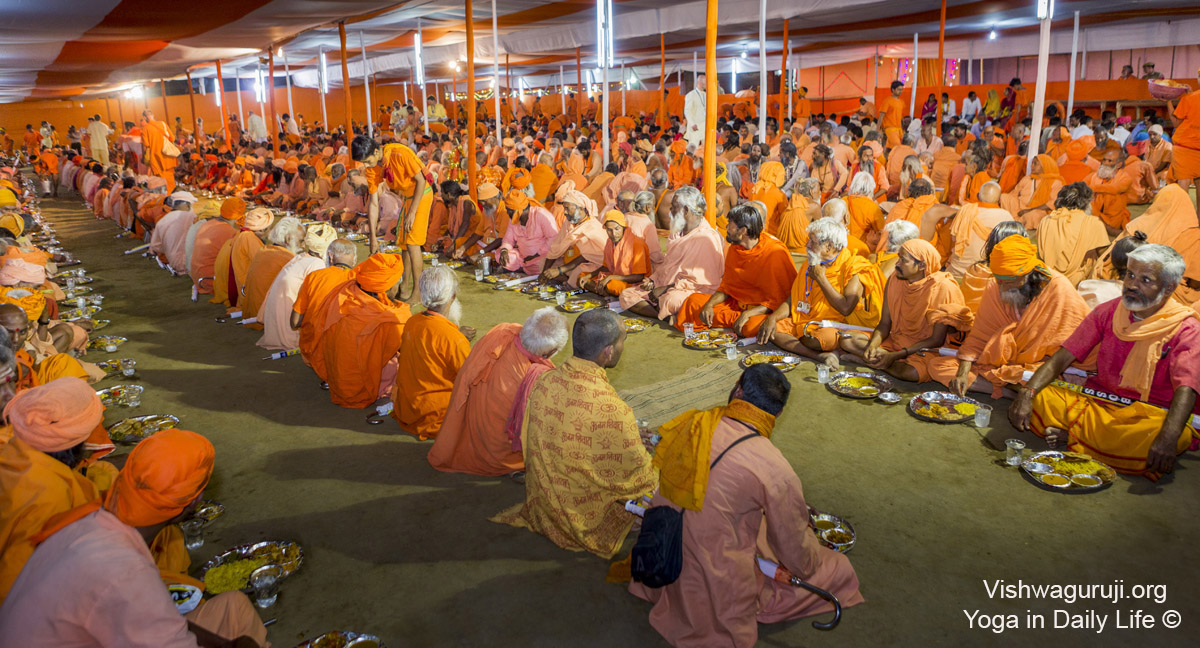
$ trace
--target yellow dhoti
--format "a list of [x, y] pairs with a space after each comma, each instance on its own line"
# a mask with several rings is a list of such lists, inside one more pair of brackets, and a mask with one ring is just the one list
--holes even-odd
[[[1137, 401], [1125, 405], [1084, 394], [1079, 387], [1056, 381], [1035, 395], [1031, 420], [1031, 429], [1040, 436], [1046, 436], [1046, 428], [1064, 429], [1069, 435], [1068, 450], [1086, 454], [1110, 466], [1120, 473], [1144, 476], [1152, 481], [1157, 481], [1161, 474], [1146, 471], [1146, 460], [1150, 447], [1159, 433], [1166, 414], [1163, 408]], [[1177, 455], [1187, 451], [1198, 434], [1193, 423], [1189, 422], [1182, 431], [1176, 443]]]

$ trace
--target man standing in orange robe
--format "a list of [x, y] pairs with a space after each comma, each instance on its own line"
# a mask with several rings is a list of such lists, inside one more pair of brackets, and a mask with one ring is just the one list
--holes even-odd
[[161, 177], [167, 184], [167, 193], [173, 193], [176, 185], [175, 178], [175, 169], [177, 165], [177, 157], [168, 155], [163, 150], [165, 143], [173, 141], [172, 132], [167, 123], [155, 120], [152, 112], [147, 109], [142, 114], [141, 134], [143, 146], [144, 162], [149, 166], [151, 174]]

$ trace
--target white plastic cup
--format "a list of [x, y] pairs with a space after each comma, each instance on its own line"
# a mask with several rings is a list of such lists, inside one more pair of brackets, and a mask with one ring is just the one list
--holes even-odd
[[1008, 439], [1006, 442], [1006, 449], [1007, 451], [1006, 460], [1009, 465], [1017, 466], [1021, 464], [1023, 460], [1023, 452], [1026, 445], [1024, 441], [1017, 439]]
[[729, 344], [725, 346], [725, 356], [727, 360], [735, 360], [738, 358], [738, 354], [737, 349], [735, 344]]
[[974, 415], [974, 425], [978, 428], [986, 427], [989, 425], [992, 412], [991, 406], [981, 404], [977, 404]]
[[693, 323], [685, 323], [683, 329], [684, 334], [686, 339], [692, 339], [695, 335], [695, 331]]
[[558, 306], [565, 306], [567, 296], [565, 292], [558, 292], [556, 295], [556, 302]]
[[106, 343], [104, 348], [106, 352], [111, 353], [116, 352], [118, 348], [116, 344], [112, 342]]
[[275, 604], [278, 596], [279, 585], [282, 575], [282, 568], [277, 565], [267, 565], [252, 572], [250, 578], [250, 584], [254, 591], [255, 605], [263, 610]]
[[477, 268], [474, 272], [476, 282], [482, 282], [485, 275], [483, 268]]
[[816, 369], [817, 375], [817, 380], [819, 384], [827, 384], [830, 380], [830, 366], [823, 364], [819, 364]]

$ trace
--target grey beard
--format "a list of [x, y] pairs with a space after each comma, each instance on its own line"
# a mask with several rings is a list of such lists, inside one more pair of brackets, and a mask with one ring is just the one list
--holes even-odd
[[456, 297], [453, 303], [449, 305], [449, 306], [443, 314], [450, 321], [457, 326], [460, 324], [462, 313], [462, 307], [461, 303]]
[[1163, 295], [1161, 293], [1152, 299], [1148, 300], [1140, 296], [1130, 296], [1126, 294], [1121, 295], [1122, 304], [1127, 310], [1134, 311], [1139, 311], [1146, 310], [1158, 304]]
[[1018, 288], [1012, 290], [1002, 290], [1000, 296], [1002, 301], [1019, 309], [1023, 309], [1030, 303]]
[[680, 214], [672, 212], [670, 216], [670, 235], [676, 235], [681, 233], [687, 224], [686, 219]]
[[874, 177], [874, 162], [859, 161], [859, 170], [866, 173], [870, 174]]
[[1096, 173], [1099, 178], [1106, 180], [1112, 179], [1116, 173], [1116, 168], [1105, 165], [1102, 165], [1097, 169]]

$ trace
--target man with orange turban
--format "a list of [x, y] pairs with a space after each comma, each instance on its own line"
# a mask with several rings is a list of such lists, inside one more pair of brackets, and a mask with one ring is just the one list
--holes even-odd
[[766, 231], [774, 237], [778, 234], [783, 211], [787, 206], [787, 197], [780, 189], [787, 180], [785, 170], [782, 164], [777, 161], [769, 161], [764, 163], [759, 170], [758, 179], [753, 185], [750, 192], [750, 200], [761, 202], [765, 207], [765, 213]]
[[416, 289], [423, 266], [422, 247], [426, 242], [433, 199], [432, 181], [424, 164], [409, 146], [395, 143], [380, 146], [372, 139], [364, 135], [358, 135], [351, 144], [352, 160], [365, 163], [370, 199], [368, 207], [369, 236], [369, 250], [373, 254], [379, 251], [378, 236], [380, 205], [379, 186], [385, 184], [401, 201], [396, 238], [397, 245], [403, 246], [402, 257], [405, 270], [404, 281], [398, 294], [401, 301], [407, 301]]
[[769, 315], [785, 302], [796, 276], [796, 270], [789, 251], [780, 241], [764, 231], [765, 224], [759, 210], [744, 203], [730, 210], [725, 240], [731, 244], [727, 249], [723, 276], [718, 290], [711, 295], [700, 293], [691, 295], [683, 303], [674, 322], [675, 327], [681, 331], [690, 323], [696, 331], [711, 328], [731, 328], [738, 336], [756, 336]]
[[250, 265], [254, 256], [264, 245], [263, 239], [274, 220], [272, 213], [266, 208], [256, 208], [245, 215], [239, 232], [222, 246], [216, 257], [214, 268], [213, 297], [209, 302], [237, 308], [241, 297], [241, 290], [245, 283]]
[[50, 519], [31, 541], [36, 546], [0, 611], [0, 643], [39, 646], [92, 645], [149, 646], [219, 645], [234, 640], [265, 644], [266, 630], [248, 598], [238, 591], [222, 593], [192, 609], [178, 606], [164, 586], [147, 546], [161, 529], [190, 517], [211, 476], [215, 452], [211, 443], [194, 432], [172, 429], [158, 433], [135, 446], [114, 485], [102, 501], [96, 498]]
[[823, 327], [823, 321], [872, 328], [880, 322], [885, 280], [879, 267], [849, 249], [847, 228], [836, 218], [822, 218], [811, 223], [808, 229], [807, 259], [790, 287], [790, 294], [767, 318], [757, 336], [759, 344], [773, 343], [780, 348], [814, 359], [836, 369], [840, 364], [836, 351], [841, 347], [842, 335], [836, 326]]
[[226, 244], [236, 235], [244, 220], [246, 205], [242, 198], [234, 196], [225, 199], [221, 204], [219, 217], [198, 221], [188, 231], [188, 242], [185, 247], [188, 272], [193, 282], [193, 294], [213, 294], [217, 259]]
[[602, 296], [617, 296], [626, 288], [640, 283], [652, 271], [647, 244], [643, 239], [630, 233], [626, 217], [621, 211], [615, 209], [607, 212], [604, 218], [603, 227], [608, 239], [604, 249], [604, 262], [596, 271], [580, 276], [580, 286]]
[[494, 254], [498, 266], [510, 272], [519, 271], [529, 274], [541, 273], [551, 242], [559, 232], [552, 214], [542, 206], [533, 204], [526, 193], [514, 189], [506, 195], [502, 206], [495, 215], [497, 219], [507, 219], [509, 223], [502, 238], [495, 239], [472, 257], [472, 262], [478, 265], [484, 255]]
[[369, 257], [352, 270], [351, 280], [335, 288], [312, 312], [304, 314], [305, 322], [311, 320], [313, 327], [312, 347], [306, 351], [302, 336], [301, 348], [306, 360], [327, 384], [334, 403], [346, 408], [364, 408], [390, 393], [395, 379], [397, 356], [400, 348], [404, 326], [411, 314], [407, 303], [394, 301], [404, 274], [403, 262], [400, 255], [378, 253]]
[[989, 267], [995, 278], [985, 289], [974, 325], [955, 358], [940, 357], [930, 360], [929, 371], [933, 379], [945, 385], [954, 393], [964, 396], [967, 390], [991, 394], [995, 398], [1003, 397], [1005, 389], [1023, 384], [1027, 372], [1036, 370], [1076, 329], [1088, 313], [1087, 305], [1065, 276], [1046, 267], [1038, 257], [1033, 243], [1023, 235], [1011, 235], [996, 244], [989, 257]]
[[1054, 207], [1058, 193], [1064, 185], [1057, 163], [1048, 154], [1039, 154], [1033, 161], [1031, 175], [1024, 177], [1009, 191], [1002, 194], [1000, 201], [1000, 206], [1031, 230], [1038, 228], [1040, 222]]
[[688, 141], [684, 139], [677, 139], [669, 146], [670, 156], [670, 162], [668, 170], [668, 177], [671, 189], [677, 189], [682, 186], [694, 183], [694, 167], [692, 158], [688, 151]]
[[951, 336], [969, 331], [975, 315], [968, 309], [958, 284], [948, 273], [938, 270], [941, 264], [941, 256], [932, 244], [922, 239], [911, 239], [900, 245], [894, 272], [887, 282], [880, 321], [869, 336], [853, 331], [842, 345], [848, 352], [861, 357], [867, 365], [906, 381], [917, 383], [930, 381], [928, 363]]
[[469, 337], [474, 337], [475, 330], [459, 326], [462, 311], [458, 296], [458, 282], [456, 272], [445, 266], [439, 266], [423, 273], [420, 279], [420, 295], [426, 310], [408, 319], [403, 331], [394, 386], [391, 392], [393, 407], [392, 415], [403, 430], [423, 440], [435, 438], [446, 416], [456, 376], [471, 350]]
[[1123, 149], [1109, 149], [1104, 155], [1100, 167], [1085, 180], [1094, 193], [1092, 208], [1095, 215], [1103, 220], [1111, 236], [1117, 236], [1129, 221], [1131, 214], [1128, 208], [1128, 193], [1134, 181], [1124, 167], [1125, 154]]
[[[1200, 321], [1195, 310], [1178, 302], [1172, 295], [1185, 269], [1184, 259], [1168, 246], [1147, 243], [1129, 252], [1122, 297], [1102, 304], [1092, 311], [1021, 389], [1007, 412], [1013, 427], [1045, 437], [1051, 448], [1062, 448], [1089, 455], [1125, 474], [1140, 475], [1154, 481], [1173, 470], [1177, 456], [1191, 448], [1199, 435], [1192, 416], [1200, 389]], [[1056, 379], [1070, 364], [1095, 355], [1098, 372], [1081, 388]]]
[[[87, 456], [86, 443], [103, 418], [103, 408], [94, 390], [78, 378], [66, 377], [13, 394], [10, 388], [0, 392], [5, 419], [11, 427], [11, 437], [0, 441], [0, 605], [4, 600], [34, 549], [30, 541], [50, 518], [98, 498], [99, 494], [94, 483], [74, 468]], [[14, 374], [11, 352], [6, 347], [0, 354], [0, 373]]]
[[1091, 147], [1087, 140], [1076, 139], [1069, 142], [1062, 149], [1062, 155], [1056, 159], [1059, 165], [1059, 171], [1063, 179], [1063, 185], [1071, 184], [1075, 182], [1083, 181], [1099, 167], [1099, 162], [1088, 155]]

